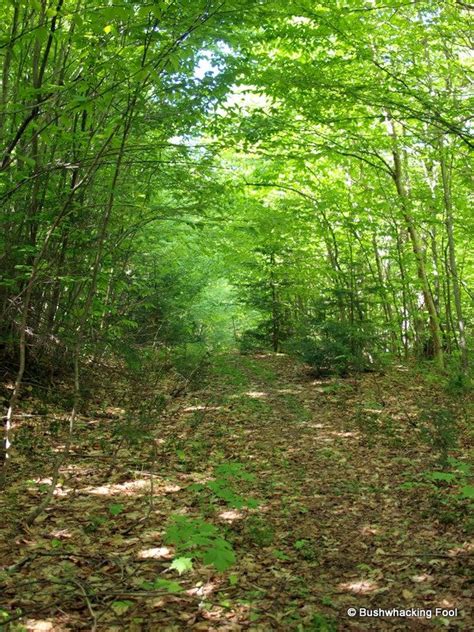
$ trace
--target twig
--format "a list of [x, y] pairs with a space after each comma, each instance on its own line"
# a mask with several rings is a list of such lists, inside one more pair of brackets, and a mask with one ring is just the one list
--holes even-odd
[[[376, 555], [380, 555], [388, 557], [396, 557], [415, 558], [419, 557], [438, 558], [444, 558], [448, 559], [455, 560], [457, 556], [444, 554], [430, 553], [424, 553], [404, 554], [392, 553], [383, 553], [379, 553]], [[464, 556], [469, 557], [473, 555], [469, 553], [466, 553]]]
[[87, 607], [91, 616], [93, 620], [93, 624], [90, 632], [96, 632], [97, 626], [97, 617], [92, 606], [86, 591], [82, 584], [78, 580], [71, 579], [70, 581], [79, 588], [83, 595], [86, 602]]

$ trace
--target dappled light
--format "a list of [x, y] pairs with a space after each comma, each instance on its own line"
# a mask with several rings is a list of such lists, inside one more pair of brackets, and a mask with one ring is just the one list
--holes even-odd
[[246, 516], [241, 511], [235, 510], [227, 510], [218, 514], [219, 519], [229, 523], [232, 523], [237, 520], [241, 520]]
[[197, 596], [201, 598], [208, 597], [215, 591], [219, 588], [219, 583], [213, 582], [207, 582], [207, 583], [193, 587], [186, 591], [188, 595], [193, 595]]
[[474, 288], [472, 165], [471, 0], [357, 0], [306, 2], [299, 0], [0, 0], [0, 396], [3, 412], [0, 464], [0, 629], [4, 631], [179, 632], [355, 632], [436, 629], [470, 632], [473, 481], [472, 451]]
[[169, 547], [164, 546], [160, 547], [155, 547], [144, 549], [138, 552], [138, 557], [141, 559], [162, 559], [167, 560], [172, 559], [174, 554], [172, 550]]
[[380, 529], [378, 526], [364, 525], [361, 530], [361, 534], [365, 536], [375, 536], [379, 534], [380, 533]]
[[356, 580], [339, 584], [338, 589], [356, 594], [370, 594], [376, 591], [380, 587], [375, 581], [368, 579], [362, 579], [360, 580]]
[[214, 411], [219, 410], [223, 407], [218, 406], [196, 405], [192, 405], [194, 406], [189, 406], [183, 409], [184, 412], [207, 411]]
[[420, 575], [412, 575], [411, 580], [415, 583], [419, 584], [427, 582], [431, 582], [434, 580], [434, 576], [430, 574], [424, 573]]
[[137, 493], [142, 493], [144, 489], [150, 489], [150, 479], [139, 479], [137, 480], [132, 480], [121, 483], [113, 483], [101, 485], [95, 487], [91, 486], [82, 488], [80, 492], [94, 495], [104, 496], [113, 495], [133, 495]]
[[73, 537], [73, 534], [70, 530], [66, 529], [55, 529], [50, 532], [51, 536], [55, 538], [64, 539], [69, 539]]
[[326, 433], [330, 436], [334, 436], [343, 438], [354, 437], [360, 436], [360, 433], [354, 432], [334, 431], [333, 431]]
[[57, 626], [57, 624], [51, 621], [47, 620], [37, 620], [29, 619], [25, 621], [28, 631], [35, 632], [61, 632], [66, 629], [61, 626]]
[[260, 391], [248, 391], [244, 393], [244, 394], [250, 398], [255, 399], [264, 399], [268, 397], [268, 393]]

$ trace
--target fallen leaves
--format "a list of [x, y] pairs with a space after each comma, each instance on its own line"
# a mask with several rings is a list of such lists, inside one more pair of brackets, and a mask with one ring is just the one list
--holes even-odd
[[[206, 390], [182, 398], [151, 427], [157, 439], [136, 449], [132, 444], [114, 448], [113, 424], [127, 415], [122, 406], [106, 406], [103, 415], [85, 423], [76, 436], [76, 450], [62, 473], [61, 486], [68, 494], [57, 496], [46, 514], [20, 537], [7, 541], [1, 553], [9, 570], [0, 575], [9, 616], [21, 609], [30, 624], [56, 630], [77, 629], [92, 618], [87, 602], [105, 629], [139, 629], [147, 620], [155, 629], [226, 630], [312, 629], [313, 622], [339, 618], [342, 626], [353, 625], [340, 615], [353, 604], [383, 606], [448, 603], [461, 607], [469, 602], [469, 588], [464, 566], [472, 552], [457, 524], [441, 526], [417, 489], [401, 489], [408, 476], [427, 469], [430, 455], [422, 444], [414, 442], [404, 409], [415, 419], [425, 386], [410, 387], [410, 373], [396, 374], [398, 397], [391, 396], [391, 375], [311, 382], [288, 357], [267, 355], [257, 358], [230, 357], [227, 361], [239, 375], [238, 390], [227, 374], [213, 373]], [[211, 552], [209, 559], [195, 559], [193, 555], [176, 553], [175, 546], [163, 539], [170, 515], [196, 516], [202, 513], [233, 543], [232, 566], [221, 573], [201, 562], [212, 562], [223, 550]], [[9, 502], [10, 512], [16, 520], [37, 501], [37, 491], [19, 471]], [[382, 432], [384, 420], [391, 419], [392, 432], [367, 445], [363, 428], [353, 415], [357, 407], [377, 415], [377, 432]], [[214, 486], [213, 495], [195, 488], [211, 490], [218, 471], [231, 475], [235, 495]], [[231, 507], [228, 499], [258, 497], [260, 506]], [[48, 478], [46, 453], [36, 465], [38, 480]], [[356, 630], [369, 629], [369, 624], [358, 620]], [[460, 630], [468, 625], [462, 617], [455, 620]], [[374, 405], [385, 392], [383, 409]], [[382, 622], [380, 630], [390, 629], [390, 622]], [[237, 476], [248, 469], [254, 477]], [[151, 444], [157, 456], [151, 459]]]

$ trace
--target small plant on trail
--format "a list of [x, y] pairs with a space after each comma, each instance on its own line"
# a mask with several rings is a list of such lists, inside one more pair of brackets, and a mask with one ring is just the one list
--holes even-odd
[[309, 623], [309, 626], [304, 627], [300, 626], [297, 628], [298, 632], [311, 632], [336, 632], [337, 628], [336, 624], [333, 619], [326, 616], [320, 613], [314, 614]]
[[214, 566], [219, 571], [224, 571], [235, 563], [236, 558], [231, 544], [219, 534], [217, 527], [198, 518], [189, 518], [185, 516], [175, 516], [167, 528], [165, 536], [165, 542], [174, 545], [179, 556], [186, 555], [190, 561], [194, 558], [201, 559], [205, 564]]
[[[426, 472], [423, 473], [418, 481], [410, 481], [401, 485], [401, 489], [409, 489], [424, 488], [428, 490], [433, 510], [437, 513], [440, 522], [447, 524], [456, 523], [470, 512], [474, 499], [474, 486], [472, 482], [472, 472], [469, 464], [448, 456], [445, 469]], [[472, 521], [467, 520], [465, 526], [467, 530], [472, 529]]]
[[431, 481], [448, 483], [453, 486], [458, 490], [456, 497], [461, 500], [474, 500], [474, 486], [469, 483], [472, 478], [471, 468], [469, 464], [458, 460], [449, 456], [447, 461], [450, 466], [451, 472], [441, 471], [433, 471], [425, 474], [426, 478]]
[[254, 508], [258, 507], [258, 501], [253, 498], [240, 495], [235, 491], [235, 482], [252, 482], [255, 478], [253, 475], [246, 472], [243, 464], [235, 462], [233, 463], [225, 463], [215, 468], [215, 478], [206, 484], [194, 484], [190, 487], [197, 492], [204, 492], [209, 491], [214, 499], [223, 500], [231, 507], [238, 509], [245, 508]]
[[458, 440], [458, 429], [457, 422], [452, 411], [444, 408], [435, 408], [428, 412], [423, 413], [420, 420], [421, 424], [421, 434], [426, 443], [432, 447], [436, 452], [438, 456], [438, 462], [441, 467], [446, 467], [449, 463], [449, 452], [457, 446]]
[[471, 378], [467, 375], [459, 372], [450, 373], [445, 385], [445, 389], [448, 394], [454, 396], [461, 396], [471, 392], [473, 387]]
[[368, 402], [357, 408], [354, 415], [354, 421], [357, 427], [366, 440], [369, 447], [373, 447], [376, 436], [380, 433], [379, 416], [380, 405], [372, 402]]
[[313, 561], [317, 559], [317, 551], [314, 546], [309, 540], [305, 539], [295, 540], [293, 547], [297, 550], [299, 556], [308, 561]]
[[115, 452], [124, 445], [130, 448], [141, 448], [145, 442], [148, 444], [153, 440], [153, 431], [156, 427], [157, 423], [157, 417], [164, 407], [164, 399], [160, 396], [155, 403], [156, 412], [152, 413], [148, 410], [139, 411], [134, 416], [121, 420], [113, 427], [112, 438], [118, 442], [114, 444]]
[[251, 516], [246, 523], [246, 535], [251, 542], [259, 546], [264, 547], [270, 546], [273, 542], [275, 537], [275, 531], [264, 518], [257, 516]]

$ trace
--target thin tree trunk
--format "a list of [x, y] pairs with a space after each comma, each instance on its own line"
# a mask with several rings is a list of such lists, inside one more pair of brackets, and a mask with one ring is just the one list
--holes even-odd
[[389, 119], [389, 127], [392, 140], [392, 152], [394, 164], [392, 175], [400, 201], [403, 215], [411, 241], [416, 263], [417, 273], [420, 283], [429, 317], [430, 328], [433, 345], [433, 353], [434, 359], [438, 367], [442, 370], [444, 369], [444, 358], [442, 337], [442, 333], [434, 299], [429, 283], [425, 264], [423, 246], [410, 210], [410, 199], [404, 183], [402, 169], [402, 162], [398, 145], [396, 132], [392, 121]]
[[453, 223], [453, 207], [450, 180], [446, 163], [444, 148], [440, 146], [440, 163], [442, 180], [443, 196], [445, 211], [445, 223], [448, 242], [448, 253], [449, 271], [452, 285], [454, 302], [456, 313], [456, 320], [458, 336], [457, 339], [460, 352], [460, 362], [462, 371], [466, 372], [468, 368], [468, 353], [461, 297], [460, 287], [455, 250], [455, 245]]

